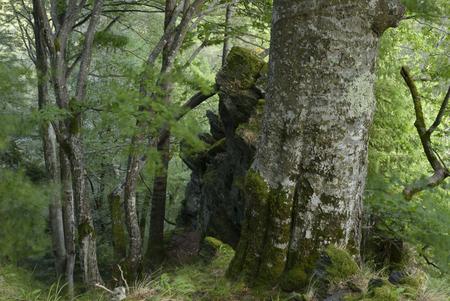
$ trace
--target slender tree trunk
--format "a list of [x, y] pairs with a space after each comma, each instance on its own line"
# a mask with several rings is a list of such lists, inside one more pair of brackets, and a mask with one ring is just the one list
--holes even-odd
[[98, 268], [96, 249], [95, 231], [92, 218], [90, 202], [87, 196], [86, 187], [85, 169], [84, 164], [84, 155], [82, 151], [82, 145], [80, 139], [73, 135], [70, 140], [71, 150], [69, 160], [70, 162], [74, 197], [78, 215], [78, 240], [80, 248], [79, 252], [80, 256], [81, 267], [83, 274], [83, 280], [85, 284], [92, 285], [98, 283], [102, 283], [102, 281]]
[[222, 54], [222, 66], [226, 63], [226, 58], [231, 48], [230, 37], [230, 33], [231, 21], [233, 13], [233, 4], [228, 4], [226, 10], [225, 23], [224, 38]]
[[49, 207], [49, 212], [50, 220], [52, 235], [52, 240], [53, 248], [55, 256], [55, 263], [57, 275], [59, 276], [63, 275], [65, 270], [66, 252], [64, 237], [63, 218], [62, 207], [59, 194], [53, 196], [53, 200]]
[[108, 195], [108, 202], [110, 207], [111, 217], [112, 239], [113, 248], [115, 260], [118, 262], [126, 257], [126, 246], [127, 248], [125, 223], [123, 215], [123, 211], [121, 201], [121, 189], [116, 189]]
[[[137, 212], [136, 201], [136, 187], [140, 170], [140, 166], [141, 162], [138, 156], [134, 155], [130, 155], [128, 161], [127, 175], [126, 176], [124, 190], [125, 218], [127, 228], [129, 236], [129, 249], [127, 261], [127, 276], [133, 279], [136, 275], [142, 259], [142, 239]], [[136, 144], [135, 137], [133, 137], [132, 145]]]
[[403, 13], [403, 9], [396, 0], [360, 1], [349, 0], [339, 1], [320, 0], [316, 1], [274, 0], [269, 68], [269, 85], [262, 131], [255, 160], [246, 178], [245, 193], [247, 204], [246, 220], [243, 226], [241, 238], [228, 272], [232, 276], [243, 274], [253, 284], [274, 284], [283, 273], [299, 266], [306, 266], [314, 263], [323, 247], [329, 244], [343, 245], [356, 252], [359, 248], [361, 233], [362, 199], [366, 176], [368, 131], [375, 107], [373, 88], [375, 76], [375, 63], [379, 39], [384, 30], [397, 24]]
[[167, 188], [168, 166], [170, 159], [169, 153], [170, 151], [170, 134], [158, 143], [157, 150], [161, 157], [161, 164], [160, 169], [156, 172], [153, 184], [152, 203], [150, 217], [150, 225], [148, 255], [148, 257], [152, 259], [151, 263], [156, 265], [160, 263], [163, 258], [164, 252], [164, 232], [165, 216], [166, 202]]
[[74, 277], [73, 279], [75, 265], [76, 251], [76, 244], [75, 239], [76, 231], [75, 210], [71, 176], [70, 169], [70, 164], [64, 151], [60, 150], [60, 171], [62, 188], [63, 210], [65, 236], [66, 256], [65, 277], [67, 284], [67, 289], [70, 301], [72, 300], [74, 295]]
[[[168, 134], [162, 141], [157, 136], [157, 150], [160, 156], [161, 162], [161, 168], [156, 172], [153, 184], [152, 203], [150, 217], [150, 221], [148, 253], [148, 258], [151, 258], [153, 265], [158, 265], [164, 257], [164, 225], [167, 189], [167, 172], [169, 160], [170, 140], [170, 130]], [[164, 101], [167, 105], [172, 102], [172, 94], [173, 84], [168, 76], [172, 68], [176, 53], [172, 51], [175, 37], [171, 35], [168, 39], [166, 44], [163, 49], [162, 56], [161, 80], [160, 85]], [[169, 26], [172, 15], [176, 5], [176, 1], [172, 0], [167, 0], [165, 11], [165, 30]]]
[[[36, 58], [35, 66], [37, 75], [38, 103], [39, 109], [42, 110], [49, 104], [48, 81], [48, 58], [42, 34], [42, 24], [35, 12], [33, 13], [35, 42]], [[64, 228], [62, 214], [60, 195], [57, 191], [53, 191], [52, 198], [49, 207], [49, 215], [51, 228], [53, 249], [55, 256], [55, 264], [57, 275], [63, 275], [65, 268], [66, 252], [64, 238]], [[59, 182], [58, 166], [57, 149], [54, 132], [49, 122], [45, 122], [42, 126], [41, 130], [43, 145], [44, 160], [47, 172], [51, 183], [56, 186]]]
[[[156, 46], [150, 53], [146, 62], [146, 69], [153, 67], [158, 56], [161, 51], [163, 52], [163, 58], [162, 67], [159, 76], [158, 85], [161, 89], [166, 102], [170, 102], [172, 88], [167, 77], [174, 65], [175, 58], [178, 54], [187, 32], [192, 28], [191, 22], [205, 2], [204, 0], [196, 0], [192, 2], [188, 1], [182, 2], [177, 6], [177, 1], [173, 0], [167, 0], [165, 10], [165, 32]], [[136, 186], [137, 181], [137, 177], [146, 160], [146, 157], [139, 158], [138, 154], [130, 154], [129, 163], [127, 170], [127, 185], [123, 188], [128, 191], [124, 200], [127, 211], [128, 229], [130, 248], [129, 254], [136, 258], [136, 254], [142, 251], [142, 239], [141, 235], [137, 236], [139, 228], [139, 224], [137, 220], [135, 192], [132, 186]], [[147, 137], [143, 135], [134, 136], [132, 145], [135, 149], [147, 140], [151, 140], [150, 147], [155, 146], [159, 140], [157, 136]], [[154, 93], [149, 93], [146, 88], [148, 77], [145, 71], [142, 75], [139, 89], [140, 93], [143, 97], [151, 97], [154, 99], [159, 96]], [[183, 13], [179, 23], [176, 22], [182, 9]], [[162, 243], [157, 239], [157, 249]], [[152, 249], [153, 245], [149, 243], [148, 250]], [[153, 112], [147, 108], [151, 117]], [[137, 124], [142, 127], [146, 124], [145, 123]], [[165, 219], [162, 215], [161, 219]], [[161, 202], [156, 203], [161, 204]]]

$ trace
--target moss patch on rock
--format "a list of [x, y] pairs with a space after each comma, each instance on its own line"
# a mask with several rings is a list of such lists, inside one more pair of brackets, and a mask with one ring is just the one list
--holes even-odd
[[216, 82], [221, 86], [235, 90], [232, 88], [243, 89], [241, 90], [249, 89], [253, 87], [265, 62], [252, 51], [248, 49], [240, 47], [233, 47], [227, 57], [226, 63], [219, 73], [218, 73]]
[[310, 283], [311, 279], [311, 273], [313, 269], [313, 265], [310, 263], [303, 263], [296, 266], [286, 272], [281, 279], [280, 283], [280, 287], [285, 291], [301, 291], [308, 287]]
[[358, 266], [350, 254], [345, 250], [332, 245], [330, 245], [326, 248], [325, 252], [331, 260], [331, 264], [326, 268], [327, 278], [331, 283], [338, 283], [343, 280], [345, 280], [356, 274], [358, 271]]

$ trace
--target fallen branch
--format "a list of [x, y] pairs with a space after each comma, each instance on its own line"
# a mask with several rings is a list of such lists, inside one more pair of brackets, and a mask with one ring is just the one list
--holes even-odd
[[124, 282], [126, 290], [126, 292], [129, 292], [130, 290], [129, 286], [124, 276], [123, 270], [122, 269], [120, 265], [117, 265], [120, 271], [121, 277], [123, 282]]
[[114, 292], [106, 287], [100, 284], [96, 283], [95, 286], [104, 290], [111, 294], [114, 294]]

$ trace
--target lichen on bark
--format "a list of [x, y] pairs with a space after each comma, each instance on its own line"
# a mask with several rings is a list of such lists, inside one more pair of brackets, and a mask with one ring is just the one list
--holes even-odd
[[230, 266], [228, 274], [235, 277], [241, 275], [255, 284], [272, 284], [278, 282], [283, 273], [301, 275], [299, 268], [304, 268], [306, 273], [310, 273], [309, 267], [328, 245], [342, 245], [357, 255], [361, 237], [362, 198], [367, 170], [367, 153], [368, 133], [375, 107], [374, 87], [376, 54], [381, 33], [390, 26], [395, 26], [402, 16], [403, 11], [397, 0], [334, 1], [322, 0], [313, 1], [275, 0], [273, 11], [267, 95], [263, 121], [257, 150], [251, 170], [247, 175], [244, 191], [247, 207], [241, 238], [235, 257]]

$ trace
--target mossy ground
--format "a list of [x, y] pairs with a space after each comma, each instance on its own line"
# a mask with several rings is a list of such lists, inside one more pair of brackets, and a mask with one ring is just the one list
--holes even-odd
[[[273, 300], [282, 301], [295, 300], [316, 301], [323, 300], [314, 297], [316, 289], [313, 282], [309, 283], [307, 291], [301, 294], [294, 292], [288, 293], [284, 292], [278, 287], [257, 290], [248, 288], [243, 282], [231, 281], [225, 277], [225, 272], [235, 252], [228, 246], [213, 238], [207, 238], [206, 243], [216, 249], [215, 255], [207, 260], [200, 256], [197, 261], [188, 265], [167, 267], [130, 285], [131, 292], [126, 300], [131, 301], [188, 301], [192, 300], [205, 301], [230, 301], [235, 300], [257, 301]], [[346, 267], [339, 265], [346, 276], [337, 281], [333, 289], [348, 288], [348, 283], [352, 282], [356, 287], [360, 287], [361, 291], [357, 293], [348, 293], [343, 300], [348, 301], [404, 301], [408, 300], [423, 301], [448, 301], [450, 294], [448, 284], [449, 278], [432, 278], [423, 272], [419, 271], [407, 277], [398, 285], [389, 284], [386, 275], [381, 272], [375, 273], [367, 267], [357, 267], [356, 272], [353, 265]], [[43, 301], [51, 301], [66, 300], [57, 293], [61, 289], [62, 285], [54, 284], [50, 287], [35, 280], [32, 272], [9, 265], [5, 266], [0, 265], [0, 301], [20, 300]], [[105, 301], [109, 299], [107, 294], [101, 291], [79, 295], [75, 301]], [[347, 257], [340, 248], [326, 251], [338, 262], [348, 265]], [[384, 282], [383, 286], [368, 290], [367, 283], [370, 278], [381, 278]], [[329, 270], [331, 276], [340, 270]], [[346, 260], [337, 260], [336, 256], [341, 259]], [[338, 268], [337, 264], [332, 268]]]

